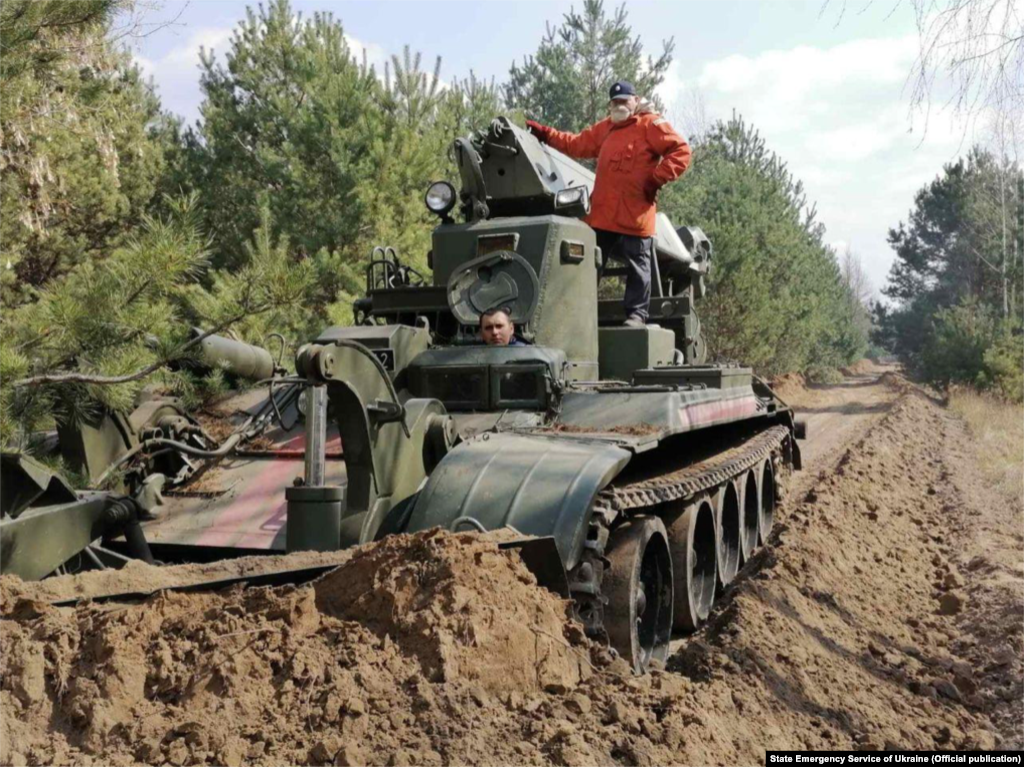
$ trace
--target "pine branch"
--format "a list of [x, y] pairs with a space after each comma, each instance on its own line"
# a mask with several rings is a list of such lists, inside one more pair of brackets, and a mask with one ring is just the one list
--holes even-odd
[[171, 362], [181, 357], [185, 352], [199, 344], [208, 337], [220, 332], [229, 326], [250, 316], [261, 313], [271, 307], [266, 307], [257, 311], [243, 313], [223, 322], [185, 343], [180, 345], [164, 358], [130, 374], [115, 376], [104, 376], [73, 372], [49, 373], [16, 380], [10, 385], [14, 388], [52, 384], [79, 383], [83, 384], [114, 385], [132, 382], [145, 378]]

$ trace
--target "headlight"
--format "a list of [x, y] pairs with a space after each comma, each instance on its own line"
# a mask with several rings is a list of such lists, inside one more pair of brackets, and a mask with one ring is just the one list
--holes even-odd
[[449, 183], [445, 181], [439, 181], [431, 184], [428, 188], [425, 198], [426, 205], [430, 211], [438, 215], [445, 215], [451, 210], [455, 203], [456, 197], [456, 193], [454, 187]]
[[555, 200], [555, 208], [561, 208], [575, 206], [581, 206], [585, 209], [589, 209], [589, 197], [587, 188], [583, 186], [564, 189], [556, 193]]

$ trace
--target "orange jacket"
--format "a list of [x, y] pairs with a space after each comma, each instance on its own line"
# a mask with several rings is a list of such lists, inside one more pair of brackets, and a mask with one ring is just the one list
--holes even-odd
[[654, 236], [656, 205], [649, 197], [648, 185], [655, 190], [681, 176], [690, 163], [691, 151], [686, 141], [658, 114], [647, 112], [634, 115], [616, 125], [608, 117], [577, 134], [547, 128], [546, 142], [552, 147], [574, 158], [597, 158], [596, 178], [591, 201], [591, 211], [585, 220], [592, 228], [645, 237]]

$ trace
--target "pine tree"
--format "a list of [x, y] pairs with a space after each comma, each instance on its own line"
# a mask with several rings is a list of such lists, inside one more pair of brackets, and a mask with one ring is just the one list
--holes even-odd
[[294, 308], [308, 302], [317, 284], [311, 262], [294, 262], [286, 242], [274, 241], [268, 210], [239, 262], [232, 269], [209, 271], [208, 240], [200, 234], [196, 197], [165, 201], [166, 217], [144, 216], [138, 230], [104, 260], [82, 264], [66, 276], [40, 289], [37, 300], [7, 312], [0, 330], [0, 445], [20, 436], [20, 445], [33, 430], [86, 417], [100, 409], [130, 411], [143, 387], [155, 383], [186, 398], [186, 404], [195, 404], [197, 381], [187, 370], [169, 371], [167, 364], [185, 358], [197, 349], [190, 328], [198, 326], [209, 332], [230, 332], [252, 342], [263, 343], [268, 327], [286, 329], [282, 322]]
[[465, 136], [477, 131], [486, 130], [494, 118], [507, 113], [512, 117], [518, 117], [516, 110], [509, 110], [503, 102], [502, 89], [493, 78], [489, 81], [480, 80], [471, 69], [468, 77], [456, 80], [446, 92], [438, 120], [438, 129], [449, 141], [459, 136]]
[[424, 208], [423, 195], [430, 182], [439, 179], [447, 147], [453, 136], [446, 136], [438, 127], [438, 119], [445, 98], [440, 81], [441, 59], [436, 59], [430, 73], [421, 70], [421, 57], [405, 46], [402, 57], [393, 56], [385, 68], [383, 84], [373, 92], [372, 109], [366, 116], [370, 176], [357, 180], [355, 196], [366, 215], [356, 257], [362, 262], [374, 245], [391, 245], [407, 263], [422, 271], [426, 269], [426, 255], [430, 246], [430, 233], [437, 220]]
[[606, 117], [609, 87], [617, 80], [629, 80], [641, 95], [651, 98], [660, 107], [654, 92], [671, 64], [674, 44], [671, 39], [663, 42], [658, 58], [643, 57], [643, 46], [627, 24], [627, 15], [624, 3], [610, 16], [606, 14], [603, 0], [584, 0], [582, 13], [571, 9], [558, 27], [548, 26], [547, 33], [533, 56], [527, 57], [521, 65], [513, 64], [504, 92], [508, 106], [523, 110], [527, 116], [560, 129], [577, 131]]
[[372, 93], [377, 84], [373, 70], [354, 61], [341, 27], [330, 14], [316, 14], [308, 21], [295, 14], [286, 0], [276, 1], [255, 11], [250, 7], [236, 29], [223, 64], [210, 52], [203, 52], [201, 84], [204, 96], [201, 128], [185, 132], [188, 186], [201, 191], [207, 228], [213, 235], [213, 258], [216, 265], [230, 265], [242, 256], [243, 247], [258, 224], [263, 201], [270, 206], [276, 226], [300, 252], [313, 256], [322, 250], [346, 251], [355, 245], [364, 216], [354, 188], [371, 166], [366, 122], [372, 110]]
[[11, 0], [0, 5], [0, 110], [4, 115], [0, 135], [0, 279], [2, 304], [6, 307], [33, 300], [37, 290], [81, 264], [104, 257], [140, 223], [153, 198], [163, 166], [164, 144], [156, 127], [160, 120], [158, 102], [125, 53], [106, 37], [113, 17], [123, 3], [106, 0], [47, 0]]
[[945, 166], [941, 175], [917, 192], [909, 219], [889, 231], [889, 242], [897, 254], [883, 293], [898, 302], [893, 308], [877, 307], [875, 340], [899, 355], [910, 370], [937, 384], [956, 382], [994, 388], [1013, 400], [1023, 398], [1020, 370], [1024, 362], [1024, 313], [1018, 289], [1024, 277], [1024, 265], [1014, 243], [1024, 236], [1024, 214], [1013, 215], [1024, 210], [1024, 181], [1018, 165], [976, 146], [964, 158]]
[[824, 230], [807, 200], [802, 186], [754, 128], [737, 116], [717, 124], [694, 145], [694, 163], [682, 182], [668, 186], [659, 199], [659, 206], [677, 224], [694, 224], [703, 228], [715, 245], [708, 295], [698, 306], [712, 357], [752, 365], [765, 375], [806, 370], [813, 365], [833, 367], [855, 360], [867, 347], [863, 327], [856, 324], [850, 294], [842, 279], [835, 255], [824, 242]]
[[52, 30], [86, 30], [107, 24], [113, 15], [124, 3], [120, 0], [80, 0], [76, 2], [61, 0], [12, 0], [0, 6], [0, 74], [5, 82], [10, 82], [20, 75], [30, 72], [40, 75], [51, 71], [58, 63], [67, 58], [67, 47], [61, 43], [61, 36]]
[[425, 272], [431, 229], [437, 223], [423, 205], [423, 193], [431, 181], [452, 176], [446, 152], [450, 141], [477, 118], [490, 93], [474, 81], [445, 88], [440, 78], [440, 59], [425, 70], [421, 57], [407, 47], [378, 73], [364, 58], [357, 61], [346, 43], [341, 23], [329, 14], [315, 14], [309, 21], [294, 13], [286, 0], [275, 0], [241, 20], [223, 63], [206, 54], [203, 60], [201, 126], [182, 135], [182, 151], [175, 156], [174, 178], [184, 187], [201, 191], [214, 265], [229, 266], [239, 257], [265, 203], [271, 211], [275, 234], [286, 237], [300, 257], [310, 259], [322, 280], [316, 304], [305, 310], [323, 322], [351, 321], [350, 301], [361, 292], [361, 271], [375, 245], [394, 246], [404, 261]]

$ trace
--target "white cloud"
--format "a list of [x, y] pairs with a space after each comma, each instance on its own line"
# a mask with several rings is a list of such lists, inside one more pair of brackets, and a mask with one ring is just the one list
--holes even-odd
[[886, 39], [863, 39], [841, 44], [828, 49], [800, 46], [792, 49], [768, 51], [754, 57], [735, 55], [705, 65], [698, 80], [702, 87], [712, 87], [723, 92], [743, 92], [750, 87], [752, 78], [762, 87], [770, 90], [773, 96], [797, 102], [804, 93], [847, 85], [852, 81], [866, 81], [874, 83], [900, 83], [905, 79], [908, 65], [913, 61], [917, 48], [916, 35]]
[[361, 63], [365, 55], [368, 64], [374, 67], [379, 76], [383, 76], [384, 64], [390, 61], [390, 54], [380, 45], [373, 43], [365, 43], [350, 35], [345, 34], [344, 38], [357, 62]]
[[152, 78], [164, 109], [182, 116], [189, 124], [198, 119], [201, 96], [199, 81], [200, 51], [204, 50], [208, 53], [214, 51], [221, 57], [228, 46], [232, 33], [232, 27], [204, 27], [192, 31], [182, 44], [173, 47], [159, 58], [150, 58], [134, 53], [134, 60], [147, 78]]
[[941, 172], [941, 167], [971, 146], [964, 129], [949, 112], [932, 111], [926, 134], [919, 120], [912, 126], [905, 85], [918, 51], [918, 38], [914, 36], [856, 40], [827, 48], [805, 46], [765, 52], [755, 56], [732, 55], [706, 63], [699, 70], [684, 77], [683, 64], [677, 61], [659, 91], [670, 115], [685, 115], [696, 90], [709, 119], [728, 118], [734, 110], [757, 128], [769, 148], [782, 156], [797, 179], [803, 181], [810, 201], [817, 203], [818, 219], [827, 226], [829, 240], [851, 248], [860, 255], [874, 284], [883, 286], [893, 255], [886, 242], [887, 230], [905, 218], [912, 205], [914, 192]]

